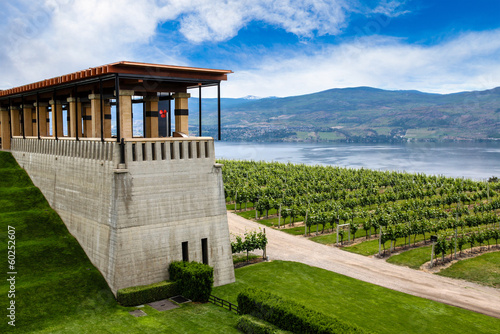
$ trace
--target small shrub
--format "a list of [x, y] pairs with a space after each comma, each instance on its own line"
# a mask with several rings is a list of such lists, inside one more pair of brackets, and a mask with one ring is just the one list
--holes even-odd
[[172, 297], [179, 294], [176, 282], [165, 281], [148, 285], [131, 287], [118, 290], [116, 298], [119, 303], [124, 306], [134, 306], [152, 302]]
[[178, 283], [179, 289], [179, 293], [185, 297], [197, 302], [207, 302], [211, 294], [214, 280], [213, 277], [213, 268], [208, 265], [195, 262], [176, 261], [171, 263], [169, 267], [170, 280]]

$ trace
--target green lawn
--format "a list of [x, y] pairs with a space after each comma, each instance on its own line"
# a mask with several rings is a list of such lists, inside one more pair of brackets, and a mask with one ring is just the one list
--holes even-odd
[[409, 267], [413, 269], [418, 269], [426, 262], [430, 261], [432, 246], [424, 246], [418, 248], [406, 251], [399, 254], [391, 256], [387, 261], [387, 262], [395, 264]]
[[473, 312], [394, 291], [321, 269], [293, 262], [272, 261], [244, 267], [236, 270], [236, 283], [215, 288], [213, 294], [235, 303], [238, 292], [249, 286], [257, 287], [293, 299], [323, 313], [334, 315], [366, 329], [380, 333], [497, 333], [500, 326], [500, 319], [490, 317]]
[[[378, 253], [379, 249], [379, 242], [378, 238], [373, 240], [367, 241], [351, 246], [347, 246], [342, 248], [342, 250], [345, 250], [354, 253], [367, 256], [373, 255]], [[386, 246], [388, 248], [387, 243]], [[383, 251], [383, 246], [382, 249]]]
[[[191, 304], [172, 311], [160, 312], [146, 306], [147, 317], [136, 318], [127, 313], [134, 308], [120, 306], [116, 302], [107, 284], [100, 273], [91, 263], [76, 240], [69, 233], [57, 214], [52, 210], [38, 189], [34, 187], [26, 173], [20, 168], [9, 153], [0, 151], [0, 248], [4, 256], [0, 257], [0, 266], [4, 271], [4, 278], [0, 288], [0, 304], [5, 313], [0, 324], [0, 333], [239, 333], [235, 328], [238, 316], [212, 304]], [[16, 270], [15, 300], [16, 312], [15, 328], [7, 324], [6, 309], [10, 300], [7, 296], [9, 287], [5, 279], [7, 265], [8, 226], [15, 226]]]
[[481, 255], [474, 258], [462, 260], [443, 270], [438, 273], [440, 275], [449, 277], [462, 279], [479, 283], [485, 285], [500, 288], [500, 252], [494, 252]]
[[115, 308], [111, 308], [103, 312], [99, 309], [95, 310], [88, 308], [70, 317], [59, 317], [51, 324], [46, 327], [33, 329], [30, 333], [42, 333], [46, 334], [57, 333], [63, 334], [70, 333], [78, 334], [83, 333], [196, 333], [241, 333], [236, 329], [237, 315], [212, 304], [189, 304], [173, 310], [160, 312], [146, 305], [143, 309], [149, 316], [134, 318], [128, 312]]
[[[418, 269], [426, 262], [430, 261], [432, 247], [433, 246], [429, 245], [405, 251], [399, 254], [391, 256], [386, 262], [409, 267], [414, 269]], [[478, 261], [476, 266], [471, 267], [471, 275], [474, 270], [478, 272], [488, 275], [488, 272], [494, 271], [500, 267], [500, 263], [497, 261], [497, 268], [493, 265], [479, 261]], [[467, 280], [467, 270], [464, 269], [464, 274], [455, 277], [460, 278]], [[470, 243], [463, 245], [463, 250], [470, 248]], [[441, 258], [441, 254], [436, 257], [439, 261]], [[461, 254], [457, 248], [457, 255]], [[485, 266], [483, 269], [481, 266], [483, 263]], [[448, 257], [450, 253], [449, 251], [446, 254]], [[494, 240], [491, 240], [490, 243], [494, 243]], [[467, 261], [469, 259], [460, 261], [460, 262]], [[488, 280], [484, 283], [488, 285]], [[471, 281], [477, 281], [476, 279]], [[497, 281], [499, 278], [497, 276]]]

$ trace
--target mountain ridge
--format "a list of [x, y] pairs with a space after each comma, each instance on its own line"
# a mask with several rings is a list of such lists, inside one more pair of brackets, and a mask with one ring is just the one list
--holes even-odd
[[[303, 95], [254, 99], [221, 99], [223, 135], [227, 140], [329, 141], [398, 141], [421, 140], [500, 140], [500, 87], [479, 91], [471, 91], [447, 94], [428, 93], [415, 90], [386, 90], [365, 86], [360, 87], [335, 88]], [[202, 99], [203, 124], [209, 128], [216, 125], [216, 99]], [[198, 101], [195, 97], [190, 105], [192, 117], [191, 125], [197, 129]]]

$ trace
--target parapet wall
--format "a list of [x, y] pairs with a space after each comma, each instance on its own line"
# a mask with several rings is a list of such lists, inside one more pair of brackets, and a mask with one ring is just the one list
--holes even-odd
[[121, 288], [152, 283], [168, 279], [168, 266], [170, 262], [188, 257], [189, 261], [208, 262], [214, 269], [215, 286], [234, 282], [234, 275], [222, 180], [221, 169], [215, 162], [213, 138], [169, 138], [127, 141], [122, 144], [112, 142], [41, 139], [32, 138], [24, 139], [15, 137], [12, 141], [12, 153], [66, 224], [69, 230], [77, 239], [93, 263], [102, 273], [114, 293]]

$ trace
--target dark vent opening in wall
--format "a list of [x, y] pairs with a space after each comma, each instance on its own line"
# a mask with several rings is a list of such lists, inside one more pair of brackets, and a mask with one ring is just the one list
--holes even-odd
[[132, 145], [132, 159], [133, 161], [137, 161], [136, 150], [136, 145], [134, 142]]
[[161, 143], [161, 160], [165, 160], [166, 159], [165, 152], [165, 143]]
[[189, 262], [188, 244], [188, 243], [186, 240], [186, 242], [182, 242], [182, 257], [183, 261], [188, 262]]
[[207, 238], [203, 238], [202, 240], [201, 238], [202, 254], [202, 260], [203, 264], [209, 264], [208, 261], [208, 242]]
[[192, 142], [188, 142], [188, 159], [192, 159]]
[[174, 148], [174, 144], [172, 141], [170, 144], [170, 158], [173, 160], [175, 157]]
[[180, 159], [184, 159], [183, 144], [183, 142], [179, 142], [179, 157]]
[[196, 146], [197, 158], [201, 158], [200, 143], [201, 142], [196, 142]]
[[153, 160], [157, 160], [156, 155], [156, 143], [151, 143], [152, 161]]
[[208, 158], [209, 156], [209, 149], [208, 151], [209, 146], [207, 141], [204, 142], [205, 148], [205, 158]]
[[146, 157], [146, 144], [144, 143], [142, 143], [142, 161], [146, 161], [147, 160]]

